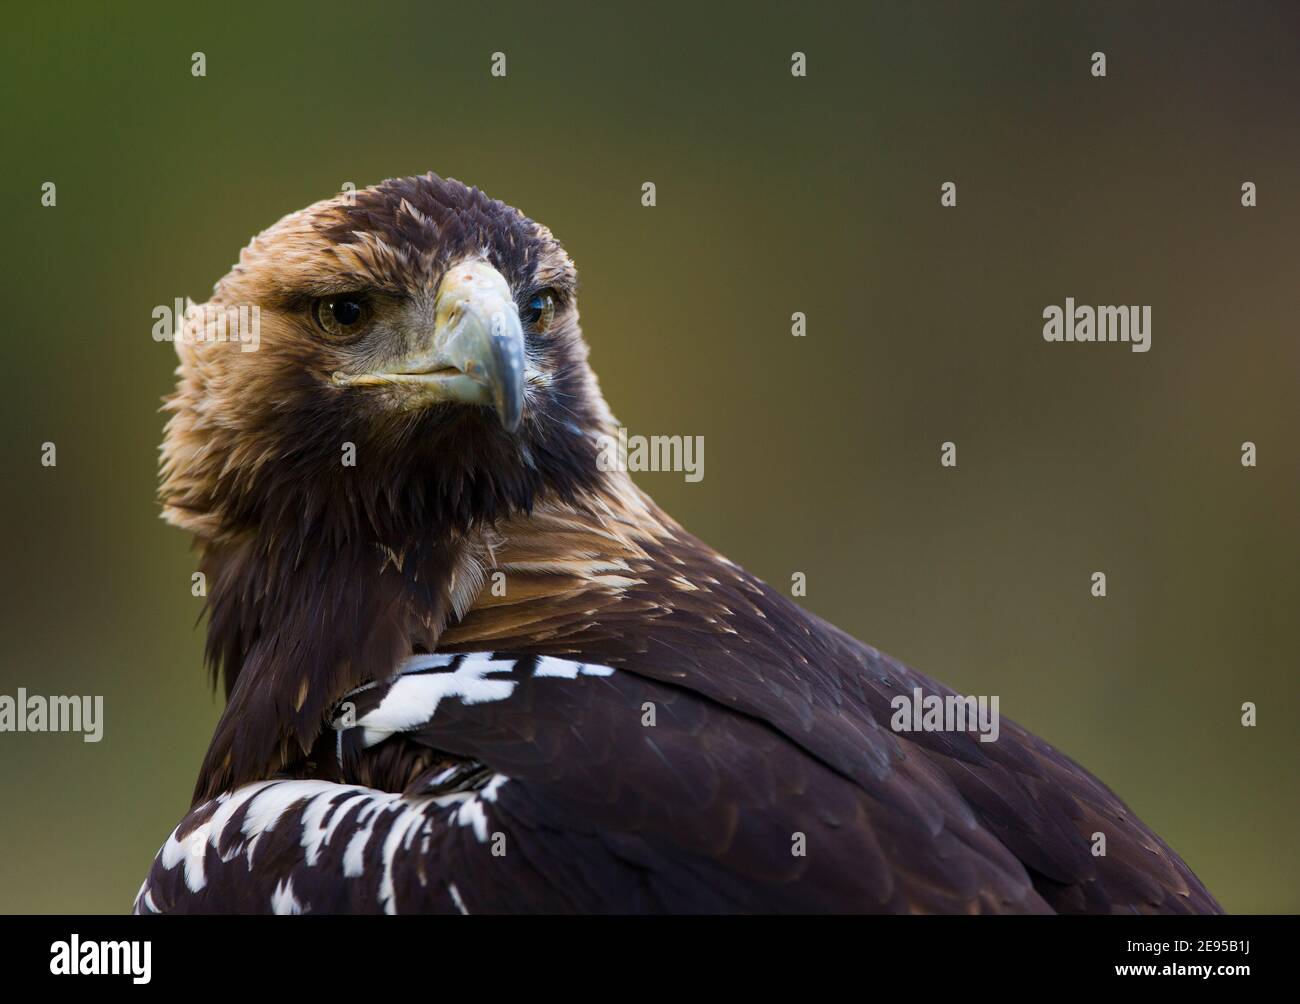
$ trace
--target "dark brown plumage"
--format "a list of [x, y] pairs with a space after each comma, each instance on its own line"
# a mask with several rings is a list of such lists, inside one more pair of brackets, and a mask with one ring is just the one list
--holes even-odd
[[[209, 657], [225, 678], [229, 702], [199, 777], [194, 810], [161, 853], [136, 905], [141, 911], [210, 909], [642, 911], [1215, 911], [1218, 907], [1182, 861], [1097, 780], [1046, 744], [1005, 720], [996, 743], [965, 732], [895, 733], [889, 725], [895, 695], [952, 693], [814, 617], [683, 531], [621, 473], [596, 464], [597, 437], [616, 430], [589, 368], [577, 320], [574, 267], [547, 230], [475, 190], [431, 176], [394, 181], [296, 213], [256, 239], [214, 294], [214, 304], [258, 303], [263, 311], [262, 348], [243, 355], [215, 345], [185, 346], [165, 451], [163, 496], [167, 518], [197, 534], [210, 587]], [[506, 349], [474, 328], [477, 352], [461, 370], [392, 368], [449, 340], [460, 315], [446, 305], [459, 282], [482, 298], [506, 286], [521, 317], [540, 301], [547, 321], [514, 322], [525, 368], [513, 378]], [[364, 298], [365, 328], [353, 338], [331, 339], [311, 322], [321, 300]], [[427, 387], [436, 379], [466, 376], [497, 395], [495, 408], [449, 401]], [[518, 426], [503, 397], [503, 386], [519, 395]], [[344, 443], [356, 445], [356, 467], [339, 464]], [[505, 593], [486, 587], [493, 572], [504, 573]], [[1104, 858], [1091, 852], [1096, 832], [1108, 839]], [[497, 834], [514, 853], [489, 853]]]

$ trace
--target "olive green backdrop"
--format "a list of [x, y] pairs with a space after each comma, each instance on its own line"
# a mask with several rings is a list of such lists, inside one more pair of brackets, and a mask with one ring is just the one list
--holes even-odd
[[[31, 5], [7, 12], [0, 71], [5, 222], [0, 421], [3, 472], [0, 693], [104, 694], [106, 737], [0, 734], [0, 911], [126, 911], [157, 847], [181, 815], [220, 705], [205, 683], [188, 540], [159, 521], [154, 499], [160, 399], [172, 384], [173, 348], [150, 339], [152, 309], [186, 294], [201, 302], [253, 232], [341, 187], [432, 169], [477, 185], [551, 226], [580, 265], [584, 324], [607, 398], [632, 433], [705, 436], [705, 480], [650, 473], [639, 481], [685, 525], [772, 583], [806, 572], [808, 608], [964, 692], [1000, 695], [1002, 711], [1082, 761], [1176, 848], [1231, 911], [1299, 909], [1296, 698], [1300, 520], [1296, 235], [1300, 212], [1300, 14], [1282, 4], [976, 4], [762, 5], [715, 12], [700, 4], [610, 8], [494, 4], [221, 4], [208, 14], [122, 5]], [[1153, 305], [1153, 350], [1043, 343], [1041, 310], [1065, 300]], [[939, 184], [958, 182], [958, 208], [939, 207]], [[942, 441], [958, 443], [958, 469], [939, 467]], [[1243, 440], [1259, 444], [1259, 468], [1240, 466]], [[1258, 184], [1259, 208], [1240, 207], [1242, 181]], [[1105, 600], [1088, 594], [1093, 570], [1110, 577]], [[1240, 726], [1242, 702], [1258, 703], [1259, 727]], [[791, 312], [808, 314], [807, 338], [790, 337]], [[1089, 75], [1092, 51], [1107, 52], [1107, 78]], [[792, 51], [807, 52], [808, 77], [790, 76]], [[493, 51], [507, 53], [508, 77], [488, 75]], [[39, 465], [42, 442], [58, 444], [58, 467]], [[657, 183], [658, 207], [639, 205], [645, 180]], [[57, 183], [57, 207], [40, 206], [42, 182]], [[207, 54], [207, 77], [191, 77], [191, 52]]]

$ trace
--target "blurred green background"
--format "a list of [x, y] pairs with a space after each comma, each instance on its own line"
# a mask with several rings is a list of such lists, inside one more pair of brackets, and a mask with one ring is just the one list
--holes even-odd
[[[339, 188], [432, 169], [477, 185], [551, 226], [580, 265], [583, 321], [606, 396], [632, 433], [704, 435], [705, 480], [640, 474], [640, 483], [690, 529], [776, 585], [804, 570], [815, 612], [963, 692], [1000, 694], [1002, 710], [1095, 771], [1180, 852], [1230, 911], [1300, 910], [1296, 703], [1300, 520], [1296, 234], [1300, 211], [1300, 12], [1285, 4], [780, 4], [715, 11], [698, 4], [610, 8], [496, 4], [224, 4], [205, 15], [161, 6], [29, 5], [7, 11], [0, 72], [8, 239], [0, 246], [6, 309], [0, 348], [3, 470], [0, 693], [104, 694], [106, 737], [0, 734], [0, 912], [126, 911], [158, 845], [183, 813], [220, 705], [205, 683], [188, 540], [156, 518], [158, 403], [172, 384], [173, 347], [151, 340], [152, 309], [186, 294], [201, 302], [254, 232]], [[1065, 300], [1153, 305], [1153, 350], [1043, 343], [1041, 310]], [[1259, 444], [1259, 468], [1242, 469], [1238, 449], [1247, 438]], [[958, 443], [958, 469], [939, 467], [941, 441]], [[958, 182], [958, 208], [940, 209], [939, 185]], [[1092, 571], [1108, 572], [1109, 597], [1089, 596]], [[791, 51], [808, 53], [808, 78], [790, 77]], [[1258, 184], [1259, 208], [1240, 207], [1242, 181]], [[1238, 724], [1245, 700], [1259, 704], [1258, 728]], [[808, 337], [789, 336], [793, 311], [808, 313]], [[1107, 52], [1108, 77], [1089, 75], [1092, 51]], [[44, 441], [58, 443], [58, 468], [39, 465]], [[40, 206], [42, 182], [57, 182], [57, 208]], [[645, 180], [658, 184], [658, 207], [640, 207]], [[505, 80], [488, 74], [496, 50], [509, 57]], [[190, 76], [191, 52], [207, 54], [207, 77]]]

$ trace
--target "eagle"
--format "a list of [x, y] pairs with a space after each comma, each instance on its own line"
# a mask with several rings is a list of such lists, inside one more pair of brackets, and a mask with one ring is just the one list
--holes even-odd
[[[227, 699], [198, 776], [193, 804], [159, 851], [133, 905], [136, 913], [1213, 913], [1221, 908], [1183, 861], [1100, 781], [1044, 741], [1004, 720], [992, 742], [972, 728], [899, 729], [898, 707], [961, 696], [821, 620], [684, 530], [601, 451], [619, 429], [594, 377], [578, 318], [576, 266], [549, 229], [476, 188], [429, 173], [338, 195], [287, 216], [252, 240], [205, 305], [187, 310], [160, 463], [163, 518], [193, 535], [207, 589], [207, 659]], [[228, 317], [254, 329], [230, 338]]]

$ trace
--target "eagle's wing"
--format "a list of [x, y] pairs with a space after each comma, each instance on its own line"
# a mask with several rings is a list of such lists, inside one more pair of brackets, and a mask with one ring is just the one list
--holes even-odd
[[[448, 651], [503, 650], [581, 657], [657, 683], [708, 715], [709, 728], [731, 728], [736, 716], [781, 738], [779, 772], [828, 769], [864, 794], [869, 828], [905, 889], [896, 900], [890, 878], [877, 876], [875, 901], [889, 908], [966, 908], [976, 901], [950, 871], [979, 863], [1003, 874], [1008, 852], [1048, 906], [1060, 912], [1219, 912], [1220, 908], [1185, 863], [1100, 781], [1052, 746], [1000, 715], [998, 736], [959, 728], [905, 732], [894, 730], [895, 701], [960, 695], [813, 615], [677, 527], [645, 542], [643, 557], [630, 556], [625, 574], [637, 584], [607, 591], [552, 589], [542, 612], [505, 597], [476, 607], [438, 641]], [[691, 770], [691, 743], [684, 743], [671, 763], [611, 761], [609, 771]], [[912, 892], [908, 875], [923, 875], [933, 867], [932, 899]], [[724, 779], [753, 769], [739, 741], [736, 766], [719, 766]], [[1016, 902], [1016, 893], [996, 883], [982, 890], [991, 902]], [[782, 825], [798, 829], [801, 813], [785, 806], [771, 810]], [[948, 856], [943, 840], [957, 836], [972, 852]], [[635, 739], [622, 735], [623, 754]], [[600, 550], [594, 543], [570, 551]]]
[[[915, 693], [943, 698], [961, 695], [792, 605], [784, 605], [780, 631], [762, 632], [760, 620], [752, 619], [728, 639], [729, 647], [683, 644], [668, 627], [649, 633], [644, 655], [628, 659], [639, 673], [705, 694], [725, 707], [768, 723], [799, 748], [852, 780], [891, 811], [916, 814], [936, 825], [932, 804], [941, 810], [944, 827], [968, 814], [1024, 867], [1036, 891], [1054, 911], [1066, 913], [1219, 913], [1221, 908], [1186, 864], [1103, 783], [1060, 751], [1004, 716], [996, 740], [984, 742], [974, 729], [898, 732], [891, 728], [895, 700]], [[908, 845], [895, 863], [905, 867], [915, 850]]]
[[[1024, 865], [980, 814], [990, 796], [976, 779], [961, 779], [884, 730], [868, 730], [880, 768], [872, 777], [852, 779], [757, 717], [737, 712], [693, 690], [620, 669], [543, 656], [470, 653], [414, 657], [394, 679], [353, 692], [340, 708], [339, 728], [316, 751], [333, 762], [313, 765], [318, 776], [359, 777], [367, 761], [395, 749], [437, 751], [432, 768], [417, 756], [388, 756], [387, 763], [415, 764], [412, 776], [383, 782], [395, 791], [318, 779], [284, 779], [249, 785], [195, 808], [163, 846], [136, 901], [136, 911], [487, 912], [787, 911], [990, 912], [1050, 910]], [[466, 781], [464, 790], [446, 789], [457, 777]]]

